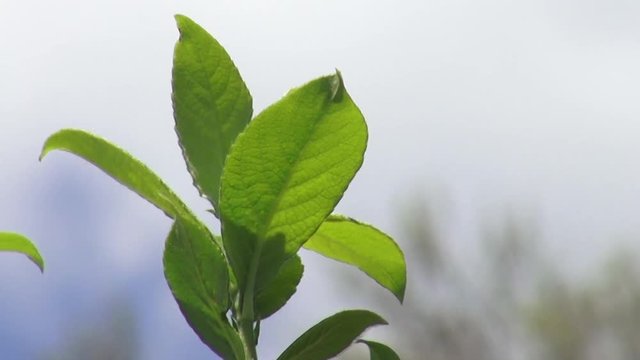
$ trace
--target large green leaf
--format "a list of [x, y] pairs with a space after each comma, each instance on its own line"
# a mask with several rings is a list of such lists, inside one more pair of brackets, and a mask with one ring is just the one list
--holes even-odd
[[255, 300], [255, 311], [258, 319], [265, 319], [282, 308], [295, 292], [298, 285], [303, 275], [304, 267], [299, 256], [295, 255], [288, 260], [283, 264], [275, 278], [265, 285], [263, 289], [258, 291]]
[[387, 324], [385, 320], [378, 315], [369, 311], [363, 310], [351, 310], [338, 313], [322, 321], [304, 333], [279, 356], [277, 360], [325, 360], [336, 356], [350, 345], [363, 331], [372, 326], [376, 325]]
[[371, 226], [346, 217], [332, 215], [323, 223], [315, 234], [304, 244], [305, 248], [325, 256], [347, 264], [356, 266], [381, 285], [393, 293], [402, 303], [406, 285], [406, 265], [403, 253], [399, 247], [390, 236]]
[[214, 242], [211, 234], [203, 225], [190, 220], [177, 218], [167, 239], [163, 258], [165, 275], [172, 292], [188, 322], [204, 342], [219, 355], [225, 358], [231, 358], [235, 354], [234, 345], [237, 341], [234, 330], [226, 320], [225, 314], [229, 307], [229, 300], [228, 287], [229, 281], [227, 264], [221, 251]]
[[263, 285], [275, 275], [282, 264], [297, 252], [302, 245], [317, 229], [334, 208], [362, 163], [367, 139], [366, 125], [363, 116], [344, 88], [342, 77], [338, 74], [322, 77], [291, 91], [282, 99], [269, 107], [256, 117], [237, 139], [228, 156], [222, 178], [220, 206], [224, 244], [240, 287], [251, 286], [254, 279], [258, 286]]
[[60, 150], [72, 153], [88, 161], [122, 184], [138, 194], [163, 211], [168, 216], [174, 219], [178, 216], [193, 217], [187, 207], [161, 179], [144, 164], [113, 144], [99, 137], [81, 130], [71, 129], [63, 129], [51, 135], [45, 142], [40, 157], [41, 161], [51, 150]]
[[185, 16], [175, 15], [180, 34], [174, 53], [172, 82], [173, 92], [173, 104], [176, 129], [187, 167], [193, 178], [194, 184], [203, 196], [209, 200], [217, 213], [220, 179], [224, 162], [231, 145], [252, 117], [252, 98], [236, 67], [223, 47], [201, 27]]
[[372, 341], [362, 340], [358, 340], [357, 343], [362, 343], [368, 346], [370, 351], [370, 360], [400, 360], [400, 357], [389, 347], [387, 345]]
[[39, 267], [40, 271], [44, 271], [44, 262], [42, 257], [35, 245], [27, 238], [19, 234], [8, 232], [0, 232], [0, 251], [17, 252], [25, 255], [34, 263]]

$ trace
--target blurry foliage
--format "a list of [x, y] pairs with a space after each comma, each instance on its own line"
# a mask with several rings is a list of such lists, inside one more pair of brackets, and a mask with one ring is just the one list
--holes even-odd
[[103, 312], [103, 319], [84, 319], [77, 323], [77, 327], [64, 334], [60, 343], [46, 353], [40, 356], [40, 360], [132, 360], [139, 359], [139, 339], [137, 329], [138, 325], [132, 304], [122, 300], [117, 300]]
[[[474, 252], [473, 241], [466, 241], [461, 255], [459, 239], [452, 239], [449, 226], [441, 213], [437, 213], [424, 202], [414, 200], [399, 213], [400, 227], [405, 233], [397, 236], [409, 241], [402, 246], [406, 249], [409, 279], [409, 286], [403, 311], [394, 311], [386, 302], [377, 300], [391, 322], [396, 325], [396, 332], [403, 335], [390, 342], [398, 349], [404, 349], [403, 358], [433, 360], [498, 360], [524, 359], [573, 360], [640, 360], [640, 269], [634, 252], [622, 248], [597, 267], [595, 276], [585, 281], [569, 280], [544, 252], [544, 246], [533, 222], [511, 214], [491, 226], [484, 227], [477, 239], [478, 249]], [[358, 286], [359, 282], [342, 276], [352, 286]]]
[[539, 343], [545, 358], [553, 360], [576, 359], [640, 359], [640, 272], [633, 252], [621, 250], [610, 258], [602, 268], [599, 277], [589, 284], [578, 285], [567, 282], [551, 281], [543, 285], [536, 300], [526, 311], [526, 321]]

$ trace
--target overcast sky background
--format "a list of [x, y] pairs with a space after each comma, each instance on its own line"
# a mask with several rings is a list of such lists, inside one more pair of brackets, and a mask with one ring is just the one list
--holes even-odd
[[[337, 210], [399, 235], [394, 213], [407, 198], [437, 195], [448, 199], [442, 215], [460, 258], [472, 257], [475, 245], [470, 239], [483, 223], [512, 211], [535, 219], [551, 251], [568, 271], [586, 270], [616, 243], [633, 243], [640, 235], [640, 22], [640, 2], [629, 0], [428, 1], [276, 0], [242, 1], [0, 0], [0, 229], [23, 232], [38, 244], [47, 262], [44, 276], [19, 256], [1, 255], [0, 267], [0, 348], [5, 359], [30, 359], [58, 348], [69, 332], [81, 332], [108, 319], [114, 303], [131, 303], [138, 322], [141, 359], [211, 358], [208, 351], [185, 324], [162, 278], [161, 258], [163, 242], [171, 223], [162, 213], [80, 159], [54, 152], [42, 164], [36, 161], [44, 138], [60, 128], [75, 127], [92, 131], [116, 143], [144, 161], [204, 217], [207, 205], [192, 187], [174, 135], [170, 95], [170, 76], [173, 47], [178, 35], [172, 15], [187, 14], [213, 34], [230, 53], [253, 95], [255, 114], [295, 86], [340, 68], [347, 88], [368, 119], [370, 138], [364, 165]], [[285, 312], [264, 323], [261, 347], [265, 359], [274, 358], [300, 332], [339, 309], [369, 305], [355, 293], [336, 301], [330, 281], [330, 263], [305, 253], [306, 275], [298, 293]]]

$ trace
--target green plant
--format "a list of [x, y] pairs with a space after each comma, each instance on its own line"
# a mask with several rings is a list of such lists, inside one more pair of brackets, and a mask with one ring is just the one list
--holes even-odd
[[0, 251], [17, 252], [26, 255], [31, 261], [37, 265], [40, 271], [44, 271], [44, 261], [38, 250], [30, 240], [22, 235], [11, 232], [0, 232]]
[[[319, 78], [291, 91], [252, 120], [252, 99], [234, 64], [220, 44], [188, 17], [177, 15], [180, 38], [175, 48], [172, 80], [175, 127], [186, 164], [197, 189], [212, 205], [211, 213], [221, 220], [222, 236], [213, 235], [188, 207], [146, 166], [109, 142], [80, 130], [61, 130], [46, 139], [41, 157], [56, 149], [70, 152], [87, 160], [159, 208], [175, 221], [165, 244], [164, 260], [165, 277], [185, 318], [204, 343], [224, 359], [257, 359], [256, 347], [261, 321], [279, 310], [295, 292], [303, 273], [303, 265], [297, 253], [302, 246], [330, 258], [358, 267], [402, 301], [406, 282], [406, 268], [402, 252], [391, 238], [377, 229], [346, 217], [331, 214], [362, 162], [367, 140], [367, 130], [363, 116], [346, 91], [340, 73]], [[386, 323], [380, 316], [364, 309], [339, 312], [320, 322], [302, 335], [282, 353], [279, 359], [327, 359], [343, 351], [368, 327]], [[373, 359], [393, 359], [398, 357], [385, 345], [367, 341]]]

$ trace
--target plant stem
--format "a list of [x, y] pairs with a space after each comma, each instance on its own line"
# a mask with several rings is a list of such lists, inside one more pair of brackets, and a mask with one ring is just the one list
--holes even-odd
[[240, 319], [238, 324], [239, 328], [239, 332], [240, 338], [243, 344], [246, 360], [257, 360], [257, 355], [253, 330], [253, 321], [245, 321], [244, 319]]
[[262, 245], [259, 240], [255, 248], [247, 277], [246, 288], [241, 290], [239, 307], [238, 312], [238, 330], [245, 352], [246, 360], [257, 360], [256, 341], [254, 329], [255, 316], [254, 311], [254, 296], [255, 282]]

